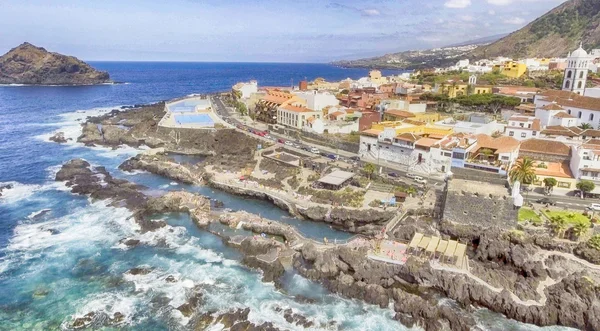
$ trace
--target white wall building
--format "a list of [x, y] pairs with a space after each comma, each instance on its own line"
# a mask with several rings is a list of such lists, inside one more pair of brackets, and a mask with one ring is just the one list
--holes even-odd
[[335, 106], [339, 105], [339, 101], [334, 94], [328, 92], [308, 91], [297, 91], [292, 93], [306, 101], [307, 108], [317, 111], [321, 111], [325, 107]]
[[571, 153], [570, 168], [573, 175], [577, 180], [581, 180], [581, 179], [594, 181], [597, 187], [600, 186], [600, 140], [596, 139], [590, 139], [581, 145], [571, 146]]
[[506, 136], [512, 137], [520, 141], [532, 138], [538, 138], [540, 134], [541, 128], [540, 119], [534, 117], [524, 116], [512, 116], [508, 121], [508, 125], [505, 127], [504, 134]]
[[[541, 120], [542, 128], [551, 125], [578, 126], [585, 123], [590, 125], [593, 128], [600, 128], [600, 98], [595, 98], [586, 96], [582, 96], [568, 91], [556, 91], [550, 90], [536, 95], [534, 102], [536, 107], [535, 116]], [[556, 118], [556, 114], [563, 112], [572, 116], [567, 116], [564, 114], [559, 115], [560, 118]]]
[[451, 118], [449, 118], [436, 122], [435, 125], [446, 128], [452, 128], [455, 133], [476, 134], [482, 134], [491, 135], [496, 132], [500, 131], [500, 132], [504, 131], [504, 125], [500, 124], [495, 121], [491, 121], [487, 123], [480, 123], [464, 121], [457, 121]]
[[252, 80], [252, 81], [244, 83], [240, 82], [236, 84], [231, 88], [240, 92], [241, 92], [241, 98], [244, 99], [250, 98], [251, 95], [258, 92], [258, 87], [257, 82], [256, 80]]
[[584, 95], [589, 65], [592, 61], [591, 57], [588, 54], [582, 47], [580, 43], [580, 47], [568, 56], [567, 61], [567, 67], [564, 72], [564, 74], [562, 90], [575, 92], [580, 95]]

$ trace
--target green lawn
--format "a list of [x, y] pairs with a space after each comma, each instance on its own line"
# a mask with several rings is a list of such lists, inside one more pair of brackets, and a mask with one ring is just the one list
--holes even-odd
[[544, 213], [547, 217], [551, 219], [553, 217], [557, 216], [561, 216], [566, 220], [567, 224], [573, 226], [579, 223], [583, 223], [589, 226], [590, 225], [590, 221], [588, 217], [577, 211], [555, 211], [545, 212], [544, 210]]
[[529, 220], [533, 223], [536, 224], [541, 224], [542, 221], [539, 215], [538, 215], [531, 209], [525, 208], [521, 208], [519, 209], [518, 218], [519, 222], [523, 222]]

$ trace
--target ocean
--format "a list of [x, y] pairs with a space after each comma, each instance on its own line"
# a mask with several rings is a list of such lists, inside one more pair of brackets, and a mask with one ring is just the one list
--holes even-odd
[[[349, 234], [331, 229], [327, 226], [294, 218], [269, 203], [239, 197], [205, 187], [181, 185], [148, 173], [124, 173], [117, 169], [118, 165], [138, 152], [132, 148], [109, 149], [96, 147], [89, 148], [75, 142], [80, 132], [80, 123], [88, 116], [99, 115], [123, 106], [154, 102], [196, 93], [228, 91], [235, 82], [256, 79], [262, 86], [289, 86], [305, 79], [323, 78], [333, 80], [366, 76], [369, 71], [361, 69], [344, 69], [321, 64], [191, 63], [92, 62], [93, 67], [110, 72], [112, 79], [123, 84], [75, 87], [0, 86], [0, 185], [8, 183], [15, 187], [0, 196], [0, 330], [48, 330], [69, 329], [74, 319], [93, 311], [98, 316], [110, 316], [119, 311], [125, 318], [119, 326], [105, 327], [97, 317], [93, 329], [162, 330], [185, 330], [188, 319], [175, 308], [184, 303], [186, 289], [201, 285], [204, 293], [203, 311], [224, 311], [234, 308], [251, 308], [249, 319], [257, 324], [268, 321], [283, 329], [297, 330], [302, 328], [286, 321], [276, 308], [290, 309], [307, 317], [318, 325], [334, 320], [339, 330], [408, 330], [393, 319], [393, 310], [380, 308], [330, 293], [321, 286], [293, 273], [286, 274], [283, 289], [276, 289], [273, 284], [261, 282], [261, 274], [241, 265], [239, 254], [223, 244], [219, 238], [195, 227], [187, 215], [173, 214], [162, 217], [169, 225], [156, 232], [139, 234], [128, 210], [114, 207], [71, 194], [62, 183], [56, 183], [53, 179], [61, 164], [75, 157], [84, 158], [94, 165], [101, 165], [118, 177], [161, 190], [189, 190], [223, 201], [228, 208], [244, 210], [293, 225], [306, 236], [317, 239], [323, 237], [345, 239]], [[541, 328], [512, 321], [486, 310], [479, 310], [477, 315], [482, 328], [493, 330], [556, 330], [560, 328]], [[61, 131], [73, 140], [61, 145], [47, 141], [52, 134]], [[125, 271], [138, 266], [150, 267], [153, 271], [145, 275], [129, 275]], [[119, 242], [125, 238], [137, 238], [142, 244], [134, 248], [128, 248]], [[300, 303], [293, 298], [300, 295], [314, 300]], [[172, 275], [179, 281], [172, 283], [163, 280]]]

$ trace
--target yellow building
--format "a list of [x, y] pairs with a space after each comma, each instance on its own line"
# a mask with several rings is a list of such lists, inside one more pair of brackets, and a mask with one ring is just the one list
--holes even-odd
[[415, 113], [407, 111], [401, 110], [397, 110], [394, 109], [390, 110], [384, 111], [383, 118], [384, 121], [399, 121], [407, 119], [427, 123], [433, 123], [441, 120], [442, 116], [438, 113], [424, 112]]
[[447, 95], [451, 99], [461, 95], [467, 95], [468, 93], [468, 84], [463, 82], [448, 82], [446, 83], [442, 83], [439, 85], [438, 92], [439, 93]]
[[411, 133], [425, 137], [430, 137], [440, 139], [448, 135], [453, 133], [452, 128], [447, 128], [438, 126], [428, 123], [420, 122], [412, 120], [408, 120], [404, 121], [393, 121], [377, 123], [372, 125], [371, 130], [383, 132], [385, 128], [394, 128], [397, 136], [403, 133]]
[[522, 76], [527, 71], [527, 67], [526, 64], [513, 61], [508, 61], [501, 65], [496, 65], [494, 66], [494, 70], [498, 70], [501, 74], [511, 78], [518, 78]]
[[371, 82], [379, 84], [386, 84], [387, 82], [387, 78], [382, 76], [382, 75], [381, 71], [377, 70], [371, 70], [369, 73], [369, 78]]
[[287, 105], [280, 106], [277, 110], [277, 124], [279, 124], [299, 129], [302, 129], [307, 123], [308, 119], [313, 117], [317, 119], [321, 117], [321, 112], [312, 110], [300, 105], [285, 104]]
[[492, 93], [492, 86], [490, 85], [474, 85], [472, 89], [471, 94], [488, 94]]

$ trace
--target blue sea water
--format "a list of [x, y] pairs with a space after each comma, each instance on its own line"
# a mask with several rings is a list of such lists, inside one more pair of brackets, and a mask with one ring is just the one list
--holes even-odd
[[[335, 320], [338, 330], [406, 330], [393, 319], [393, 312], [328, 293], [324, 288], [293, 273], [286, 276], [286, 287], [282, 290], [262, 282], [260, 274], [241, 266], [238, 252], [223, 245], [220, 239], [195, 227], [187, 216], [176, 214], [163, 216], [169, 226], [156, 232], [139, 234], [135, 223], [128, 218], [131, 212], [73, 195], [60, 183], [54, 183], [53, 177], [61, 164], [72, 158], [81, 157], [96, 165], [102, 165], [117, 176], [145, 185], [154, 190], [190, 190], [223, 201], [228, 208], [244, 210], [293, 225], [309, 237], [348, 238], [348, 234], [336, 231], [323, 224], [304, 221], [292, 217], [268, 203], [240, 198], [205, 187], [180, 185], [148, 173], [127, 174], [119, 171], [117, 165], [138, 152], [130, 147], [114, 150], [86, 147], [73, 141], [62, 145], [47, 141], [53, 132], [63, 131], [74, 140], [80, 133], [79, 125], [88, 115], [101, 114], [120, 106], [155, 102], [190, 94], [229, 90], [235, 82], [256, 79], [260, 85], [280, 86], [318, 77], [335, 80], [365, 76], [368, 70], [338, 68], [321, 64], [178, 63], [136, 63], [94, 62], [93, 66], [110, 72], [112, 78], [126, 84], [77, 87], [0, 86], [0, 183], [10, 183], [15, 186], [0, 197], [0, 330], [45, 330], [68, 329], [73, 319], [93, 311], [98, 316], [119, 312], [125, 315], [125, 321], [112, 329], [147, 330], [186, 329], [187, 319], [175, 309], [184, 302], [186, 290], [201, 285], [205, 292], [202, 311], [222, 311], [237, 307], [251, 307], [250, 319], [255, 322], [270, 321], [283, 329], [299, 329], [274, 311], [274, 307], [290, 308], [320, 324]], [[483, 312], [481, 323], [489, 329], [531, 330], [537, 328], [503, 319], [500, 315]], [[149, 274], [134, 276], [125, 273], [137, 265], [154, 268]], [[119, 242], [124, 238], [137, 238], [142, 244], [130, 249]], [[297, 303], [293, 298], [297, 294], [315, 299], [315, 303]], [[164, 280], [172, 274], [179, 280], [173, 284]], [[99, 320], [93, 327], [102, 328]]]

